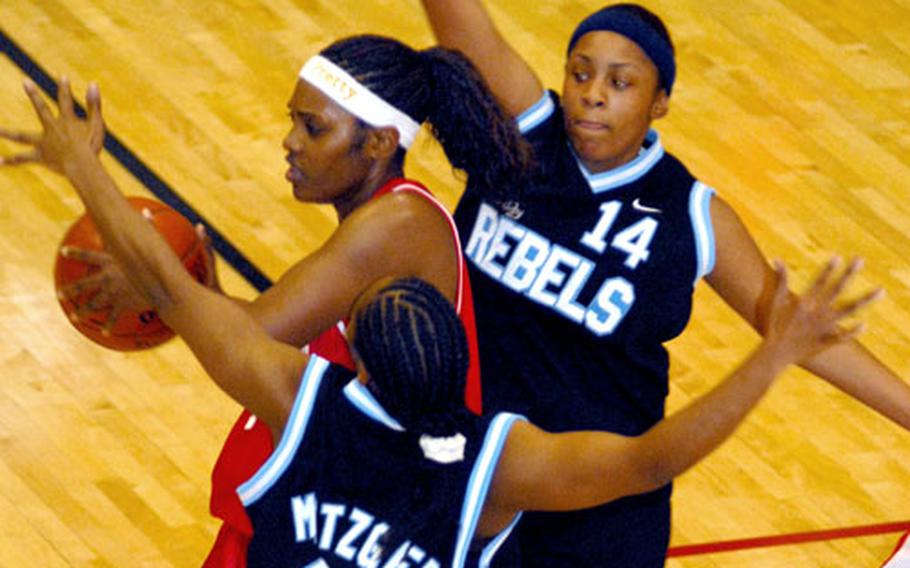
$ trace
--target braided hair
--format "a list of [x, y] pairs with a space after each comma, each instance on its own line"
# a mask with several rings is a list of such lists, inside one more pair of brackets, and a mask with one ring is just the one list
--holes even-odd
[[464, 410], [464, 392], [469, 358], [465, 331], [451, 303], [431, 285], [417, 278], [405, 278], [384, 287], [355, 317], [356, 333], [354, 337], [354, 348], [370, 375], [370, 385], [379, 401], [407, 430], [434, 436], [452, 435], [456, 423], [450, 418]]
[[[386, 410], [401, 423], [411, 437], [416, 451], [419, 436], [448, 437], [467, 431], [472, 423], [463, 398], [468, 364], [468, 349], [464, 329], [453, 307], [445, 297], [430, 284], [415, 278], [406, 278], [385, 287], [355, 316], [354, 348], [369, 373], [368, 387]], [[458, 519], [440, 514], [459, 495], [459, 488], [453, 485], [455, 477], [446, 473], [447, 464], [441, 464], [415, 451], [413, 454], [416, 475], [408, 481], [413, 487], [410, 502], [401, 505], [399, 519], [393, 519], [393, 529], [385, 534], [380, 543], [383, 557], [400, 547], [408, 538], [420, 543], [424, 536], [447, 530], [456, 531]], [[413, 511], [425, 511], [427, 516], [413, 515]], [[427, 518], [434, 519], [433, 523], [421, 522]]]
[[[427, 121], [453, 167], [466, 172], [471, 182], [503, 200], [514, 198], [529, 176], [531, 165], [531, 150], [514, 123], [501, 109], [480, 74], [469, 60], [458, 52], [438, 47], [418, 51], [394, 39], [373, 35], [358, 35], [339, 40], [321, 51], [321, 55], [340, 67], [375, 94], [419, 123]], [[400, 147], [395, 158], [399, 166], [403, 166], [405, 150]]]

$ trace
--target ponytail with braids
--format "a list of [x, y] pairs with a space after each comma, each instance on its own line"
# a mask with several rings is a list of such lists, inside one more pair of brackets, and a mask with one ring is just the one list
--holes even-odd
[[[419, 52], [394, 39], [372, 35], [359, 35], [340, 40], [325, 48], [320, 54], [340, 67], [375, 94], [419, 123], [428, 121], [452, 165], [468, 174], [471, 182], [503, 200], [514, 199], [530, 177], [531, 151], [512, 120], [502, 111], [481, 76], [467, 58], [455, 51], [435, 47]], [[403, 164], [405, 151], [399, 148], [398, 161]]]
[[519, 188], [512, 185], [527, 181], [531, 152], [529, 147], [521, 136], [514, 121], [504, 113], [473, 64], [458, 52], [438, 47], [421, 51], [430, 69], [431, 103], [428, 108], [433, 134], [440, 142], [453, 166], [466, 172], [473, 183], [493, 192], [515, 198]]

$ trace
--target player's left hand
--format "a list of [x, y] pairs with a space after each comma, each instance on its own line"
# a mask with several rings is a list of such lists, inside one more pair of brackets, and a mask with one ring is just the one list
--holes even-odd
[[202, 242], [207, 254], [204, 255], [204, 267], [205, 271], [204, 278], [201, 282], [210, 289], [220, 293], [224, 293], [219, 280], [217, 272], [217, 264], [215, 258], [215, 251], [212, 240], [202, 223], [198, 223], [195, 228], [198, 237]]
[[110, 331], [116, 323], [121, 313], [128, 310], [141, 311], [149, 309], [147, 300], [133, 288], [123, 271], [110, 253], [68, 246], [62, 249], [61, 253], [65, 258], [75, 260], [95, 267], [88, 275], [59, 288], [58, 295], [61, 299], [74, 299], [85, 294], [92, 294], [88, 301], [80, 302], [75, 312], [75, 316], [80, 319], [91, 313], [107, 310], [107, 317], [102, 329]]
[[42, 132], [36, 133], [0, 128], [0, 137], [31, 147], [30, 150], [9, 156], [0, 156], [0, 165], [13, 165], [27, 163], [39, 163], [58, 173], [64, 174], [67, 161], [73, 158], [80, 149], [88, 149], [96, 155], [103, 145], [104, 133], [104, 125], [101, 113], [101, 98], [97, 84], [91, 83], [88, 87], [86, 96], [87, 108], [87, 120], [82, 120], [76, 115], [69, 80], [64, 75], [59, 82], [58, 99], [59, 114], [55, 116], [34, 83], [28, 79], [24, 83], [24, 88], [37, 114], [42, 126]]

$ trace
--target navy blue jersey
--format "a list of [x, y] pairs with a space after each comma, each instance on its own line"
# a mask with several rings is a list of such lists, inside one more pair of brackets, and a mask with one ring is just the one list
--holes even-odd
[[[614, 170], [591, 175], [575, 155], [564, 128], [557, 95], [549, 92], [540, 102], [519, 117], [519, 127], [534, 148], [539, 176], [515, 201], [497, 203], [469, 183], [455, 214], [464, 243], [474, 294], [482, 373], [489, 378], [484, 385], [484, 409], [491, 411], [508, 410], [526, 415], [534, 424], [551, 431], [598, 429], [629, 435], [640, 435], [663, 417], [668, 385], [668, 355], [662, 344], [678, 335], [689, 321], [694, 284], [713, 268], [714, 248], [709, 209], [712, 190], [695, 179], [677, 159], [665, 152], [655, 131], [649, 132], [638, 158]], [[627, 560], [613, 547], [640, 547], [642, 539], [658, 540], [665, 551], [669, 530], [668, 487], [659, 493], [576, 514], [526, 515], [519, 528], [529, 547], [522, 549], [524, 565], [559, 566], [600, 566], [606, 557], [622, 567], [663, 565]], [[642, 526], [627, 512], [642, 509]]]
[[443, 439], [419, 438], [405, 431], [350, 371], [314, 355], [306, 369], [295, 403], [282, 437], [270, 458], [257, 474], [237, 489], [252, 522], [253, 536], [248, 553], [248, 566], [293, 568], [410, 566], [427, 568], [478, 566], [482, 556], [488, 563], [513, 528], [481, 544], [471, 541], [501, 450], [516, 415], [505, 413], [485, 418], [469, 415], [459, 436]]

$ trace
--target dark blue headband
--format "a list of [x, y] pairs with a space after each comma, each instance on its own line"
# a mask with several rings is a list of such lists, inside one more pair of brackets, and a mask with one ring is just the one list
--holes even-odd
[[623, 5], [617, 5], [604, 8], [590, 15], [578, 25], [569, 42], [567, 53], [570, 53], [580, 38], [587, 33], [595, 31], [607, 31], [616, 33], [624, 36], [638, 45], [655, 65], [659, 73], [660, 83], [669, 96], [675, 79], [675, 58], [672, 46], [654, 27]]

